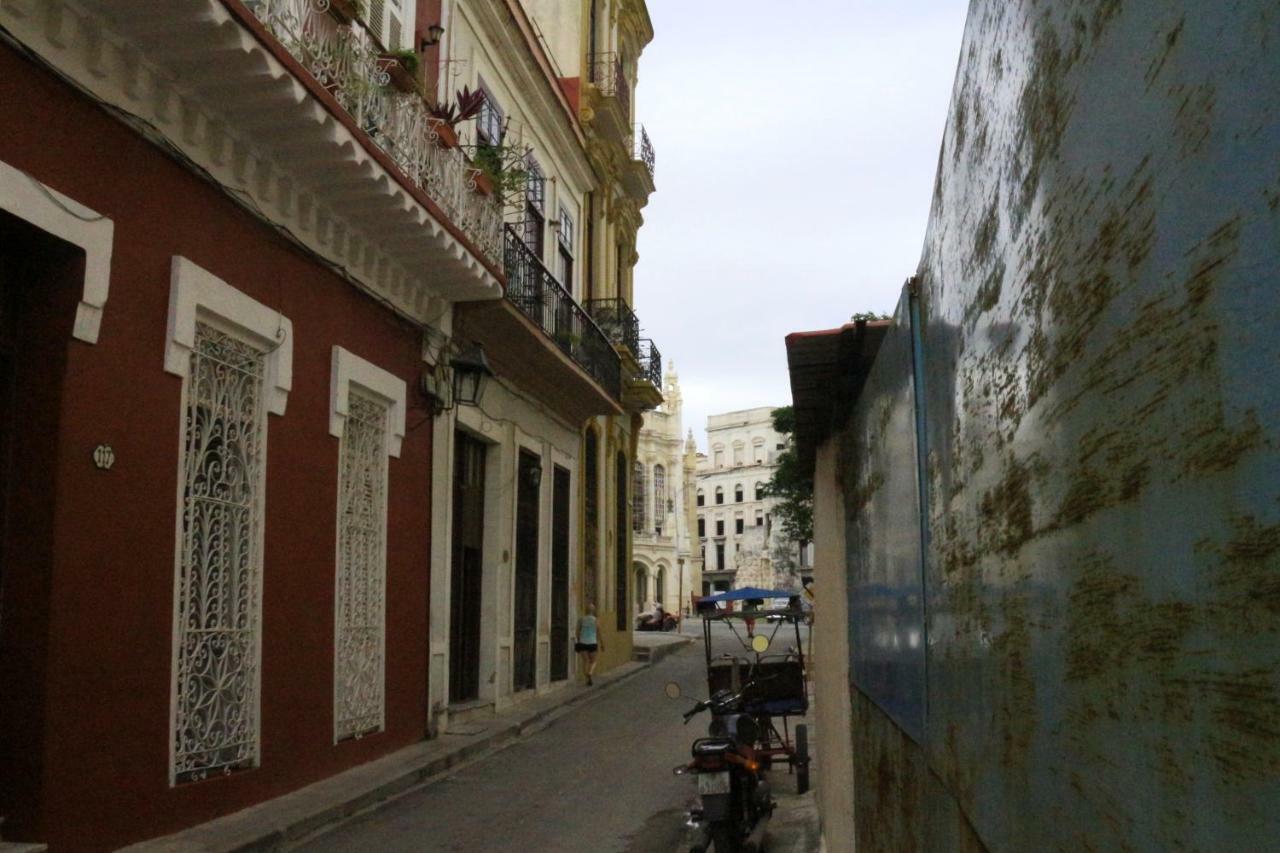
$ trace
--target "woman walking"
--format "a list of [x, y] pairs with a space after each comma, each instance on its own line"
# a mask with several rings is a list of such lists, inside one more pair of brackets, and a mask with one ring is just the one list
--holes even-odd
[[579, 618], [575, 635], [575, 650], [585, 656], [586, 685], [593, 685], [593, 677], [598, 651], [603, 651], [603, 643], [599, 640], [597, 620], [595, 615], [596, 609], [594, 604], [588, 604], [584, 615]]

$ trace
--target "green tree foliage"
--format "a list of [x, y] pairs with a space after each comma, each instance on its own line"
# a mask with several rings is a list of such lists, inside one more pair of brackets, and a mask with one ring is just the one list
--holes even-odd
[[794, 434], [796, 426], [795, 414], [791, 405], [773, 410], [772, 417], [774, 429], [788, 438], [787, 446], [777, 456], [777, 468], [765, 488], [765, 494], [782, 499], [773, 511], [785, 536], [803, 543], [811, 541], [813, 537], [813, 482], [812, 473], [802, 468], [794, 443]]
[[862, 320], [867, 321], [888, 320], [892, 318], [889, 315], [875, 312], [859, 312], [852, 315], [850, 322], [856, 322]]

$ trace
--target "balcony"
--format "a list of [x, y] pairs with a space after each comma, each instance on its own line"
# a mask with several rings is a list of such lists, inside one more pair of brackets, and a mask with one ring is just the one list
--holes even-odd
[[611, 139], [629, 149], [632, 122], [630, 84], [625, 75], [620, 56], [614, 52], [593, 54], [590, 65], [591, 72], [588, 104], [590, 108], [590, 119], [602, 136]]
[[340, 25], [321, 0], [121, 0], [0, 0], [0, 29], [33, 57], [117, 114], [135, 116], [154, 142], [187, 162], [208, 181], [225, 186], [256, 216], [405, 316], [423, 323], [439, 321], [443, 301], [501, 299], [501, 216], [496, 202], [470, 192], [474, 173], [456, 151], [436, 147], [421, 97], [389, 89], [389, 64], [365, 32]]
[[596, 323], [622, 356], [623, 372], [623, 403], [630, 408], [643, 410], [653, 408], [662, 403], [663, 378], [660, 353], [650, 339], [640, 338], [640, 320], [624, 298], [606, 298], [587, 301], [587, 307]]
[[640, 367], [640, 376], [658, 389], [662, 389], [663, 381], [663, 375], [661, 354], [651, 339], [641, 339], [638, 354], [638, 360]]
[[608, 298], [588, 300], [586, 304], [587, 309], [595, 321], [606, 335], [614, 344], [623, 346], [633, 354], [639, 353], [640, 343], [640, 326], [638, 317], [623, 298]]
[[635, 148], [634, 159], [642, 163], [652, 180], [655, 172], [656, 156], [652, 143], [646, 129], [641, 124], [635, 139]]
[[646, 129], [641, 125], [637, 125], [632, 136], [633, 140], [630, 154], [631, 158], [623, 170], [622, 181], [627, 192], [634, 197], [647, 202], [648, 197], [655, 189], [654, 177], [656, 160], [654, 148]]
[[526, 245], [517, 226], [507, 225], [504, 232], [504, 255], [507, 286], [504, 300], [458, 304], [455, 314], [455, 338], [479, 342], [498, 375], [519, 385], [572, 424], [597, 415], [623, 414], [622, 360], [606, 334]]
[[507, 277], [507, 299], [536, 324], [567, 355], [590, 375], [606, 390], [617, 397], [621, 391], [621, 376], [620, 361], [607, 336], [535, 254], [528, 248], [517, 229], [507, 224], [505, 240], [505, 266]]
[[438, 131], [441, 121], [431, 116], [421, 93], [400, 91], [390, 85], [399, 65], [359, 20], [341, 24], [328, 10], [330, 4], [321, 0], [245, 0], [246, 4], [273, 36], [295, 57], [413, 183], [427, 193], [479, 249], [495, 264], [501, 256], [502, 209], [494, 198], [475, 192], [477, 171], [460, 148], [443, 146]]

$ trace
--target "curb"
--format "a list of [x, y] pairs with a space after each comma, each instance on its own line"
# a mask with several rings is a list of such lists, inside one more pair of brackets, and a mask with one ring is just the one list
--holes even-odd
[[[467, 742], [446, 748], [447, 732], [282, 796], [180, 832], [122, 848], [123, 853], [259, 853], [289, 849], [357, 815], [376, 808], [461, 766], [492, 754], [543, 728], [576, 706], [609, 692], [672, 652], [663, 652], [644, 662], [630, 661], [596, 678], [597, 688], [574, 687], [564, 690], [564, 699], [503, 722], [496, 716], [494, 728]], [[686, 644], [672, 644], [673, 652]]]

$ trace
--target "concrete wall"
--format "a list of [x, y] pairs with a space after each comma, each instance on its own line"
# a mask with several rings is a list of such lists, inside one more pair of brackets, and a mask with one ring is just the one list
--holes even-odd
[[[877, 495], [909, 456], [877, 444], [877, 408], [892, 391], [874, 389], [875, 372], [909, 377], [922, 459], [925, 692], [918, 733], [874, 681], [852, 674], [856, 836], [861, 850], [1237, 850], [1266, 848], [1280, 835], [1280, 461], [1280, 395], [1273, 375], [1280, 353], [1278, 283], [1280, 208], [1280, 11], [1268, 0], [1214, 3], [976, 1], [970, 10], [918, 282], [918, 301], [905, 299], [896, 324], [917, 352], [883, 351], [850, 423], [841, 473], [849, 515], [851, 589], [876, 582], [875, 563], [922, 530], [908, 510], [872, 518]], [[884, 678], [911, 678], [912, 657]]]
[[829, 853], [854, 850], [853, 789], [853, 762], [850, 717], [848, 637], [848, 575], [845, 571], [845, 513], [843, 497], [837, 478], [836, 444], [828, 443], [819, 448], [815, 468], [814, 567], [815, 595], [811, 666], [814, 684], [814, 731], [812, 749], [818, 758], [814, 764], [814, 786], [819, 807], [823, 840]]

